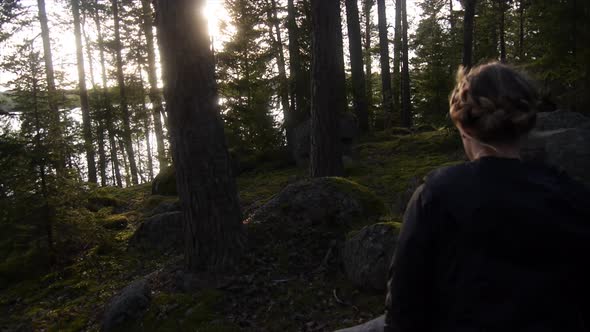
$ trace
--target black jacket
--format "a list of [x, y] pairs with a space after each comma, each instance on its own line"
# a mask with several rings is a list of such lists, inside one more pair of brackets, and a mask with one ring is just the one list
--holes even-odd
[[533, 166], [516, 159], [485, 157], [476, 161], [437, 170], [429, 175], [424, 185], [415, 192], [409, 204], [390, 271], [386, 304], [386, 332], [431, 331], [467, 332], [478, 331], [556, 331], [590, 331], [590, 320], [586, 320], [590, 298], [589, 290], [590, 238], [590, 194], [587, 188], [565, 175], [545, 166]]

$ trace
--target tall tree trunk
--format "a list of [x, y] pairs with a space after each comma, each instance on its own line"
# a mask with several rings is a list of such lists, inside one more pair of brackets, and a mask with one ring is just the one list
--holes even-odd
[[379, 41], [382, 88], [382, 95], [383, 111], [385, 112], [386, 120], [386, 125], [390, 127], [393, 117], [393, 113], [394, 111], [391, 84], [391, 80], [389, 50], [389, 42], [388, 37], [386, 13], [385, 0], [377, 0], [378, 14]]
[[372, 27], [371, 12], [374, 4], [374, 0], [363, 0], [363, 9], [365, 21], [364, 41], [365, 63], [366, 90], [367, 102], [367, 107], [368, 113], [372, 113], [373, 101], [372, 76], [372, 51], [371, 47]]
[[401, 116], [402, 126], [409, 129], [412, 125], [412, 108], [411, 101], [410, 78], [409, 72], [408, 45], [408, 24], [407, 15], [406, 0], [397, 0], [401, 2], [402, 20], [402, 75], [401, 79], [402, 93], [402, 103]]
[[519, 5], [519, 10], [518, 8], [519, 14], [519, 42], [518, 46], [519, 50], [519, 59], [522, 63], [524, 56], [524, 5], [525, 7], [524, 2], [526, 0], [520, 0]]
[[506, 62], [506, 52], [505, 31], [505, 23], [506, 5], [505, 0], [500, 0], [498, 3], [500, 14], [500, 22], [499, 26], [500, 34], [500, 61], [504, 63]]
[[[289, 103], [289, 85], [286, 73], [286, 69], [282, 38], [281, 34], [279, 21], [277, 13], [278, 9], [277, 8], [276, 0], [271, 0], [270, 3], [271, 7], [268, 13], [270, 36], [276, 50], [276, 58], [279, 74], [279, 95], [283, 112], [284, 124], [288, 150], [292, 152], [293, 146], [293, 121]], [[273, 33], [273, 27], [275, 31]]]
[[185, 249], [185, 268], [192, 272], [207, 270], [223, 270], [235, 267], [245, 247], [246, 241], [238, 198], [236, 184], [226, 143], [222, 121], [220, 117], [213, 59], [210, 52], [206, 20], [200, 13], [206, 0], [181, 0], [173, 1], [159, 0], [157, 5], [160, 49], [162, 53], [164, 80], [172, 146], [178, 191], [181, 202], [184, 219]]
[[74, 31], [76, 42], [76, 50], [80, 100], [82, 113], [83, 129], [84, 145], [88, 170], [88, 181], [91, 183], [97, 183], [97, 174], [95, 160], [95, 153], [93, 145], [93, 141], [91, 125], [90, 111], [86, 81], [81, 35], [79, 0], [71, 0], [72, 12], [74, 23]]
[[290, 87], [292, 99], [291, 104], [291, 111], [293, 115], [294, 122], [294, 126], [307, 119], [309, 115], [306, 109], [305, 102], [305, 85], [301, 58], [299, 40], [299, 28], [296, 21], [297, 16], [297, 12], [294, 4], [294, 0], [288, 0], [288, 7], [287, 26], [289, 37], [289, 57], [290, 61], [289, 65], [290, 75]]
[[125, 151], [124, 140], [120, 139], [116, 141], [119, 147], [119, 150], [123, 153], [121, 153], [123, 164], [123, 165], [125, 172], [124, 174], [125, 186], [128, 187], [132, 186], [133, 184], [130, 177], [130, 172], [129, 165], [126, 154], [123, 152]]
[[153, 121], [156, 138], [157, 153], [159, 165], [159, 169], [165, 168], [168, 164], [168, 160], [165, 148], [163, 128], [161, 116], [163, 112], [163, 107], [162, 98], [158, 90], [155, 54], [155, 50], [153, 30], [152, 31], [154, 24], [152, 16], [152, 11], [149, 0], [141, 0], [143, 19], [143, 29], [146, 40], [146, 44], [148, 64], [148, 80], [150, 85], [149, 92], [149, 97], [152, 104]]
[[123, 123], [123, 128], [122, 135], [129, 162], [129, 167], [133, 185], [138, 184], [138, 175], [136, 162], [133, 147], [131, 130], [130, 125], [130, 114], [127, 102], [126, 93], [126, 89], [123, 69], [122, 50], [122, 45], [120, 35], [120, 23], [118, 1], [116, 0], [112, 0], [112, 6], [114, 25], [114, 35], [115, 39], [117, 79], [119, 88], [120, 98], [120, 106]]
[[57, 93], [55, 83], [52, 54], [47, 15], [45, 5], [45, 0], [37, 0], [38, 8], [38, 16], [41, 29], [41, 35], [43, 43], [45, 68], [48, 94], [48, 104], [50, 112], [52, 116], [52, 122], [49, 126], [49, 130], [54, 152], [56, 156], [54, 161], [57, 173], [63, 175], [66, 164], [66, 157], [64, 146], [63, 135], [61, 127], [61, 123], [57, 101]]
[[472, 67], [473, 55], [473, 44], [474, 22], [475, 9], [476, 5], [476, 0], [464, 0], [463, 3], [464, 7], [464, 11], [463, 48], [463, 57], [462, 64], [467, 70]]
[[353, 103], [354, 110], [358, 120], [361, 133], [367, 133], [369, 130], [369, 125], [366, 90], [365, 83], [365, 77], [363, 69], [363, 53], [359, 17], [357, 0], [345, 0], [349, 43], [349, 47], [351, 63]]
[[455, 29], [455, 19], [454, 14], [453, 1], [455, 0], [448, 0], [449, 2], [449, 22], [451, 30], [451, 33], [453, 33]]
[[344, 172], [339, 136], [339, 116], [346, 108], [345, 91], [345, 80], [342, 37], [339, 0], [312, 0], [312, 88], [310, 171], [311, 177], [342, 176]]
[[[102, 85], [102, 102], [103, 110], [105, 113], [104, 120], [106, 123], [106, 128], [108, 133], [111, 161], [116, 186], [122, 187], [122, 181], [119, 164], [116, 142], [115, 135], [114, 120], [111, 102], [109, 98], [108, 91], [107, 81], [106, 62], [104, 48], [104, 43], [100, 19], [99, 10], [96, 9], [94, 20], [97, 31], [101, 69]], [[97, 5], [99, 0], [95, 0], [95, 8]]]
[[[106, 169], [107, 161], [104, 141], [105, 139], [105, 134], [104, 115], [100, 107], [94, 110], [94, 119], [96, 123], [96, 131], [98, 147], [98, 169], [101, 180], [101, 186], [107, 186], [107, 180]], [[90, 38], [86, 32], [85, 28], [87, 20], [86, 11], [82, 10], [82, 19], [81, 26], [86, 48], [86, 56], [88, 60], [89, 68], [89, 74], [94, 95], [98, 96], [98, 90], [94, 74], [94, 68]]]
[[395, 13], [394, 36], [394, 43], [393, 66], [393, 99], [394, 109], [400, 112], [401, 116], [402, 106], [401, 100], [402, 96], [402, 81], [401, 74], [402, 46], [403, 48], [402, 37], [403, 32], [402, 29], [402, 6], [399, 0], [395, 0]]

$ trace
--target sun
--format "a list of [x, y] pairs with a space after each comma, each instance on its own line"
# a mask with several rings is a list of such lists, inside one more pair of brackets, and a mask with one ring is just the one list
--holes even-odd
[[223, 0], [207, 0], [207, 1], [202, 13], [208, 22], [208, 28], [209, 34], [214, 40], [218, 40], [221, 36], [221, 22], [228, 18], [228, 14], [223, 4]]

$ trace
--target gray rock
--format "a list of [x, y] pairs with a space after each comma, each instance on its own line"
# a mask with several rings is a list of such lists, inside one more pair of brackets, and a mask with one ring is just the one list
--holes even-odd
[[590, 185], [590, 118], [584, 116], [578, 113], [565, 111], [556, 111], [548, 113], [539, 113], [538, 118], [537, 125], [523, 144], [521, 153], [524, 160], [548, 164], [564, 171], [570, 175], [583, 181]]
[[387, 274], [395, 249], [399, 232], [401, 225], [393, 222], [376, 224], [362, 228], [359, 232], [349, 238], [345, 243], [342, 252], [342, 259], [345, 270], [348, 277], [356, 286], [367, 289], [378, 290], [386, 290]]
[[145, 220], [135, 232], [130, 240], [130, 246], [148, 249], [157, 249], [161, 250], [174, 249], [181, 249], [183, 245], [183, 217], [181, 212], [169, 212], [167, 213], [157, 214]]
[[522, 153], [523, 159], [529, 161], [546, 163], [564, 171], [570, 175], [581, 180], [590, 185], [590, 129], [575, 128], [547, 131], [533, 131], [529, 136], [528, 140], [523, 144]]
[[579, 113], [569, 111], [560, 110], [552, 112], [544, 112], [538, 113], [537, 118], [537, 123], [534, 130], [541, 131], [549, 131], [568, 128], [585, 128], [590, 129], [590, 118], [587, 117]]
[[341, 329], [334, 332], [381, 332], [384, 330], [385, 320], [385, 315], [382, 315], [366, 323], [355, 326], [349, 328]]
[[126, 321], [133, 320], [140, 318], [148, 307], [151, 300], [150, 291], [146, 279], [140, 279], [128, 285], [117, 295], [113, 298], [107, 306], [106, 306], [101, 329], [103, 331], [110, 331], [114, 330], [119, 326]]
[[[309, 119], [293, 129], [293, 135], [294, 139], [293, 150], [294, 157], [298, 165], [302, 166], [307, 164], [309, 160], [310, 148], [311, 144], [310, 141], [311, 123]], [[339, 138], [341, 151], [344, 156], [351, 156], [353, 144], [358, 136], [358, 122], [354, 114], [348, 112], [342, 114], [339, 121]]]
[[148, 215], [153, 216], [159, 214], [171, 212], [176, 212], [181, 210], [180, 202], [179, 200], [176, 200], [172, 201], [166, 201], [162, 202], [159, 204], [152, 210], [148, 213]]
[[340, 178], [316, 178], [301, 181], [287, 186], [264, 205], [250, 215], [247, 222], [255, 224], [259, 223], [280, 222], [304, 224], [336, 224], [347, 225], [355, 221], [376, 218], [385, 213], [385, 208], [382, 201], [367, 188], [348, 180]]

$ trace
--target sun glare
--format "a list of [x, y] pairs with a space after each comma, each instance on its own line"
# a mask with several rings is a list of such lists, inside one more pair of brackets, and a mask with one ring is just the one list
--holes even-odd
[[221, 34], [221, 22], [227, 19], [228, 15], [223, 4], [223, 0], [208, 0], [202, 14], [204, 15], [208, 22], [208, 26], [209, 34], [217, 43], [220, 38]]

